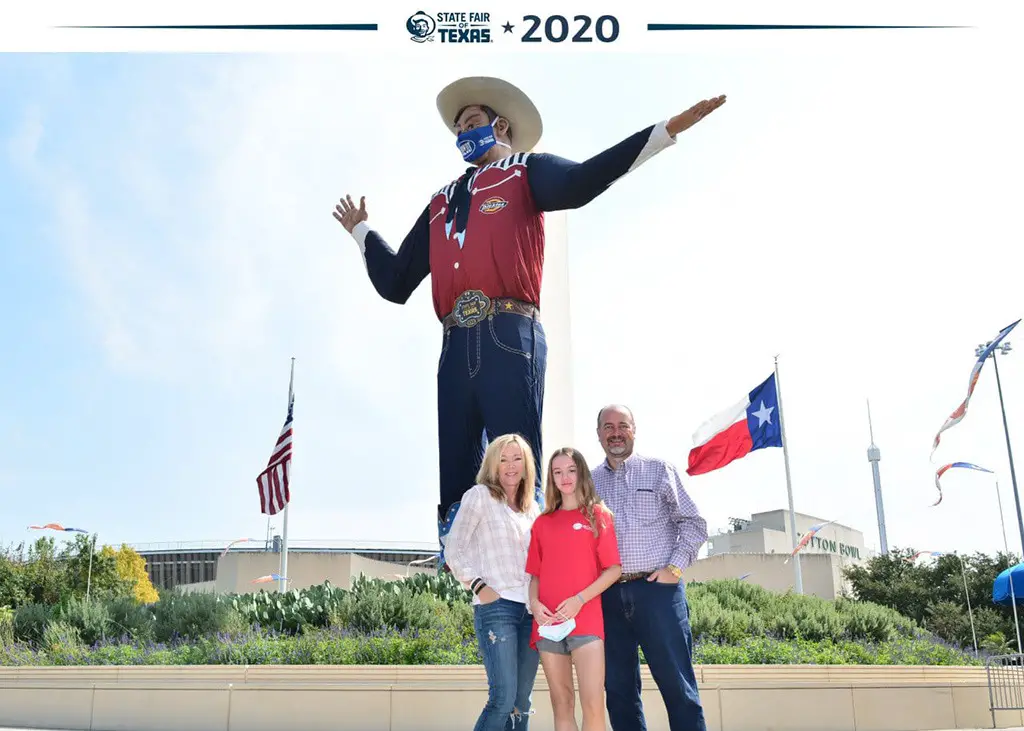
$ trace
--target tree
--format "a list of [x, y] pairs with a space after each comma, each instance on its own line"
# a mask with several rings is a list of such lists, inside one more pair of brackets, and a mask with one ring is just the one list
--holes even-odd
[[21, 585], [26, 601], [35, 603], [54, 604], [60, 601], [66, 590], [66, 567], [55, 550], [55, 540], [51, 537], [40, 537], [29, 550], [26, 560], [20, 565]]
[[106, 546], [95, 552], [96, 540], [90, 536], [80, 535], [66, 545], [63, 557], [67, 567], [67, 581], [70, 594], [79, 598], [85, 598], [87, 591], [91, 599], [106, 599], [129, 595], [132, 587], [119, 575], [116, 560], [116, 552]]
[[26, 600], [23, 578], [17, 560], [11, 551], [4, 551], [0, 556], [0, 607], [8, 607], [15, 608], [22, 605]]
[[159, 596], [150, 579], [146, 567], [146, 560], [127, 544], [123, 544], [116, 555], [117, 572], [120, 577], [131, 584], [135, 599], [141, 603], [148, 604], [158, 601]]
[[[1019, 561], [1015, 556], [1001, 553], [993, 557], [982, 554], [961, 557], [953, 554], [942, 555], [934, 561], [908, 561], [916, 551], [909, 549], [896, 549], [885, 555], [876, 556], [865, 564], [850, 567], [844, 571], [856, 599], [881, 604], [915, 620], [945, 640], [964, 648], [974, 646], [966, 604], [969, 595], [979, 645], [998, 646], [1001, 637], [1015, 638], [1012, 608], [993, 605], [992, 600], [992, 585], [998, 574]], [[963, 587], [966, 574], [967, 592]]]
[[7, 606], [15, 609], [25, 604], [34, 603], [49, 605], [59, 604], [73, 598], [81, 600], [88, 594], [91, 599], [98, 600], [131, 597], [142, 603], [158, 602], [159, 597], [148, 576], [145, 560], [135, 551], [124, 543], [119, 550], [107, 545], [95, 552], [96, 541], [93, 536], [77, 535], [58, 551], [53, 537], [40, 537], [26, 552], [25, 545], [0, 550], [0, 607]]

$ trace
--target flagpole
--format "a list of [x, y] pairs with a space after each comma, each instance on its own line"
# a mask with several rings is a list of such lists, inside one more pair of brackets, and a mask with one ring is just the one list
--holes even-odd
[[95, 543], [96, 537], [95, 534], [91, 544], [87, 576], [87, 585], [86, 602], [89, 601], [91, 586], [91, 576], [93, 556], [95, 549]]
[[954, 553], [958, 559], [961, 566], [968, 612], [969, 615], [975, 654], [977, 658], [979, 651], [977, 638], [970, 599], [965, 567], [962, 557], [958, 554]]
[[[290, 503], [290, 499], [285, 505], [283, 511], [282, 550], [280, 569], [279, 591], [283, 593], [286, 591], [287, 582], [288, 542], [288, 518]], [[289, 386], [289, 407], [292, 408], [294, 375], [294, 368], [295, 358], [291, 358], [291, 372]], [[285, 468], [288, 470], [288, 482], [291, 483], [292, 466], [294, 462], [294, 447], [292, 447], [292, 456]], [[294, 431], [292, 440], [294, 444]]]
[[288, 556], [288, 504], [283, 508], [283, 524], [282, 547], [282, 552], [280, 566], [280, 574], [279, 589], [282, 593], [286, 591], [287, 564]]
[[[791, 480], [791, 475], [788, 452], [788, 441], [786, 437], [783, 412], [781, 387], [778, 364], [778, 356], [775, 356], [775, 374], [780, 426], [783, 449], [789, 507], [790, 525], [793, 549], [797, 548], [799, 540], [796, 528], [794, 501]], [[799, 594], [803, 594], [802, 574], [801, 569], [800, 552], [796, 552], [794, 556], [795, 591]]]
[[1007, 556], [1008, 564], [1008, 581], [1010, 590], [1018, 650], [1018, 654], [1024, 654], [1022, 647], [1021, 637], [1013, 580], [1012, 566], [1010, 560], [1005, 524], [998, 481], [995, 484], [999, 509], [1000, 519], [1004, 541], [1004, 549]]

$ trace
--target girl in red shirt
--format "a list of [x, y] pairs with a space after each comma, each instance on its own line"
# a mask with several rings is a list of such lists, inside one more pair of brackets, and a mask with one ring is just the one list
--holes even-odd
[[574, 712], [575, 700], [572, 669], [575, 664], [583, 713], [583, 731], [605, 731], [604, 673], [604, 625], [600, 594], [622, 575], [612, 513], [597, 496], [590, 470], [583, 456], [572, 448], [561, 448], [549, 461], [544, 511], [533, 524], [526, 568], [531, 577], [529, 592], [534, 619], [530, 646], [537, 648], [549, 688], [556, 731], [577, 731]]

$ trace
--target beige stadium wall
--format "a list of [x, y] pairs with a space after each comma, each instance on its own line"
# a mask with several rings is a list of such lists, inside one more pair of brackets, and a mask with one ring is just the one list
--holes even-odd
[[[794, 587], [795, 577], [793, 562], [785, 563], [788, 554], [766, 554], [762, 553], [738, 554], [721, 554], [698, 560], [684, 571], [684, 578], [687, 582], [694, 581], [702, 582], [717, 579], [737, 579], [749, 573], [744, 581], [757, 584], [773, 592], [785, 593]], [[801, 574], [804, 594], [833, 599], [840, 595], [844, 581], [841, 575], [839, 562], [830, 554], [801, 554]]]
[[[302, 589], [329, 581], [332, 585], [346, 588], [351, 586], [352, 579], [360, 574], [373, 578], [393, 579], [419, 573], [436, 573], [436, 570], [375, 560], [352, 554], [327, 552], [320, 553], [310, 552], [290, 553], [288, 559], [289, 589]], [[219, 593], [248, 593], [262, 590], [277, 591], [278, 583], [252, 584], [253, 579], [280, 571], [280, 553], [229, 553], [218, 560], [217, 575], [213, 590]], [[195, 591], [188, 585], [183, 585], [183, 591]]]
[[[122, 667], [0, 668], [0, 727], [119, 731], [279, 731], [283, 729], [338, 731], [448, 731], [471, 728], [486, 699], [486, 678], [481, 666], [201, 666], [197, 667]], [[913, 731], [992, 728], [984, 668], [851, 666], [699, 666], [696, 670], [710, 731]], [[642, 676], [649, 731], [669, 731], [664, 708], [646, 667]], [[538, 674], [531, 731], [552, 731], [552, 715], [543, 673]], [[1024, 726], [1020, 711], [997, 713], [997, 728]]]

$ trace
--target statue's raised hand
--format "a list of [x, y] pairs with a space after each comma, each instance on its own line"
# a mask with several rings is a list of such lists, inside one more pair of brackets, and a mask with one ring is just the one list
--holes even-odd
[[685, 111], [671, 118], [667, 124], [667, 130], [673, 138], [679, 133], [688, 129], [725, 103], [726, 99], [725, 94], [709, 99], [702, 100]]
[[346, 195], [338, 204], [333, 212], [333, 216], [340, 222], [347, 231], [351, 234], [356, 225], [367, 220], [368, 216], [365, 203], [365, 197], [361, 197], [359, 206], [356, 207], [350, 195]]

